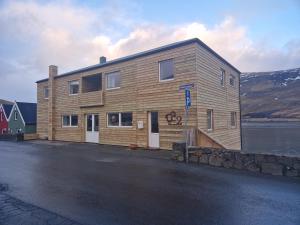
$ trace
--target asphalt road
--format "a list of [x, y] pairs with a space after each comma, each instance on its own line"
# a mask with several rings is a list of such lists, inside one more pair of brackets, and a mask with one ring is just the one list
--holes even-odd
[[136, 225], [150, 224], [161, 225], [175, 224], [228, 225], [283, 225], [300, 224], [300, 180], [286, 177], [278, 177], [213, 167], [191, 164], [187, 165], [169, 160], [169, 152], [131, 151], [121, 147], [89, 144], [83, 144], [36, 142], [13, 143], [1, 141], [0, 146], [0, 183], [6, 183], [9, 187], [7, 194], [21, 200], [83, 224], [113, 224]]

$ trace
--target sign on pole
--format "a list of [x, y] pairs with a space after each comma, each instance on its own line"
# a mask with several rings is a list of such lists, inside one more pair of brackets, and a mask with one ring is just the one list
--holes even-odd
[[187, 110], [191, 107], [191, 99], [190, 90], [189, 89], [185, 89], [185, 106]]
[[179, 86], [179, 90], [193, 89], [192, 88], [194, 87], [194, 83], [189, 83], [191, 84], [187, 84], [181, 85]]
[[185, 150], [185, 158], [187, 164], [188, 162], [188, 156], [189, 158], [188, 149], [188, 131], [187, 127], [188, 117], [189, 117], [188, 112], [191, 106], [191, 95], [190, 88], [191, 90], [194, 86], [194, 84], [192, 83], [188, 84], [180, 85], [179, 90], [184, 90], [185, 92], [185, 120], [184, 118], [185, 124], [185, 141], [186, 145]]

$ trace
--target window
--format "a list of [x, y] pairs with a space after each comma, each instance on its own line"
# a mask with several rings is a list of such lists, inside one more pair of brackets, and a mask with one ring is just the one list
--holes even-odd
[[169, 59], [169, 60], [160, 61], [159, 64], [159, 80], [161, 81], [170, 80], [174, 79], [174, 68], [173, 59]]
[[94, 115], [94, 124], [95, 122], [94, 127], [94, 131], [99, 131], [99, 116], [98, 115]]
[[119, 113], [108, 113], [108, 126], [119, 126]]
[[131, 113], [125, 112], [127, 113], [121, 113], [121, 126], [132, 126], [132, 113]]
[[96, 91], [102, 90], [102, 75], [100, 74], [97, 74], [88, 76], [82, 78], [82, 93], [84, 93]]
[[158, 112], [151, 112], [151, 133], [159, 133], [159, 127], [158, 116]]
[[48, 87], [44, 87], [44, 98], [47, 99], [48, 99], [49, 95], [49, 91]]
[[237, 123], [237, 113], [235, 112], [231, 112], [231, 127], [236, 127]]
[[1, 118], [1, 123], [3, 120], [3, 116], [2, 112], [0, 112]]
[[230, 78], [229, 81], [230, 85], [234, 87], [235, 85], [235, 76], [231, 75], [230, 74]]
[[78, 115], [63, 115], [62, 118], [62, 126], [65, 127], [78, 127]]
[[110, 127], [131, 127], [132, 125], [132, 113], [130, 112], [125, 112], [123, 113], [108, 113], [107, 116], [107, 126]]
[[213, 111], [212, 109], [208, 109], [207, 112], [207, 129], [208, 131], [212, 131], [213, 129]]
[[14, 120], [17, 120], [18, 118], [18, 113], [15, 109], [14, 114]]
[[223, 88], [225, 84], [225, 70], [221, 69], [220, 79], [220, 83]]
[[77, 127], [78, 125], [78, 116], [76, 115], [72, 115], [71, 118], [71, 126], [73, 127]]
[[120, 88], [120, 81], [121, 83], [120, 76], [120, 72], [114, 72], [110, 73], [107, 73], [106, 76], [106, 89], [111, 89]]
[[69, 95], [75, 95], [79, 93], [79, 81], [77, 80], [75, 81], [69, 81]]

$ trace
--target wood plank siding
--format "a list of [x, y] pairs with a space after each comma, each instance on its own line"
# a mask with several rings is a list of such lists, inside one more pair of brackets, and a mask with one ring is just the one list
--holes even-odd
[[[90, 113], [99, 114], [99, 143], [104, 144], [123, 145], [127, 146], [133, 144], [142, 147], [148, 147], [149, 143], [148, 132], [148, 112], [157, 110], [159, 117], [159, 144], [161, 149], [171, 149], [172, 142], [183, 140], [183, 125], [167, 124], [166, 115], [174, 111], [177, 116], [181, 116], [183, 123], [185, 100], [183, 91], [179, 91], [179, 86], [188, 83], [195, 83], [195, 87], [191, 90], [192, 106], [190, 110], [188, 124], [189, 128], [197, 128], [227, 148], [234, 149], [240, 149], [240, 140], [239, 117], [236, 128], [230, 128], [230, 112], [235, 111], [239, 115], [239, 103], [238, 82], [235, 88], [228, 87], [228, 79], [224, 88], [218, 84], [220, 67], [226, 70], [226, 75], [231, 73], [238, 77], [238, 73], [219, 59], [193, 41], [192, 43], [184, 45], [113, 64], [89, 70], [79, 71], [73, 74], [64, 76], [58, 76], [53, 79], [53, 96], [48, 99], [44, 99], [44, 88], [50, 85], [49, 79], [37, 82], [38, 113], [37, 118], [37, 131], [40, 138], [46, 138], [48, 134], [48, 113], [49, 101], [53, 99], [53, 139], [58, 140], [81, 142], [85, 142], [85, 115]], [[107, 114], [111, 112], [132, 112], [133, 118], [132, 127], [107, 127]], [[94, 92], [81, 93], [82, 78], [94, 74], [102, 74], [102, 90]], [[174, 80], [159, 82], [159, 62], [168, 59], [173, 59], [174, 65]], [[121, 78], [120, 88], [107, 90], [106, 85], [106, 74], [119, 70]], [[62, 127], [62, 115], [70, 115], [73, 114], [78, 115], [78, 127]], [[206, 109], [214, 108], [214, 129], [211, 133], [206, 131], [207, 122]], [[68, 82], [78, 80], [80, 88], [78, 95], [69, 95]], [[138, 121], [142, 121], [144, 126], [139, 130], [137, 126]]]

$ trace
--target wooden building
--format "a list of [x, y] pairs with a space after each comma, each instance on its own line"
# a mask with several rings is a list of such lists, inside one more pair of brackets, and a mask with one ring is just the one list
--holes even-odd
[[0, 135], [3, 134], [7, 134], [9, 130], [8, 123], [8, 119], [13, 105], [11, 104], [0, 104]]
[[49, 66], [49, 78], [37, 81], [37, 135], [42, 139], [82, 142], [94, 142], [103, 144], [122, 145], [136, 145], [140, 147], [170, 149], [173, 142], [184, 140], [184, 125], [185, 93], [179, 87], [185, 84], [195, 84], [191, 91], [191, 99], [192, 103], [189, 113], [188, 128], [194, 130], [196, 139], [193, 144], [210, 147], [223, 147], [229, 149], [241, 150], [239, 80], [240, 72], [210, 48], [198, 39], [190, 39], [110, 61], [106, 61], [106, 57], [100, 57], [99, 64], [58, 75], [58, 70], [56, 66]]
[[22, 133], [27, 134], [32, 134], [36, 133], [36, 126], [37, 108], [37, 104], [35, 103], [21, 102], [15, 102], [12, 107], [8, 120], [8, 123], [9, 133], [12, 134]]

